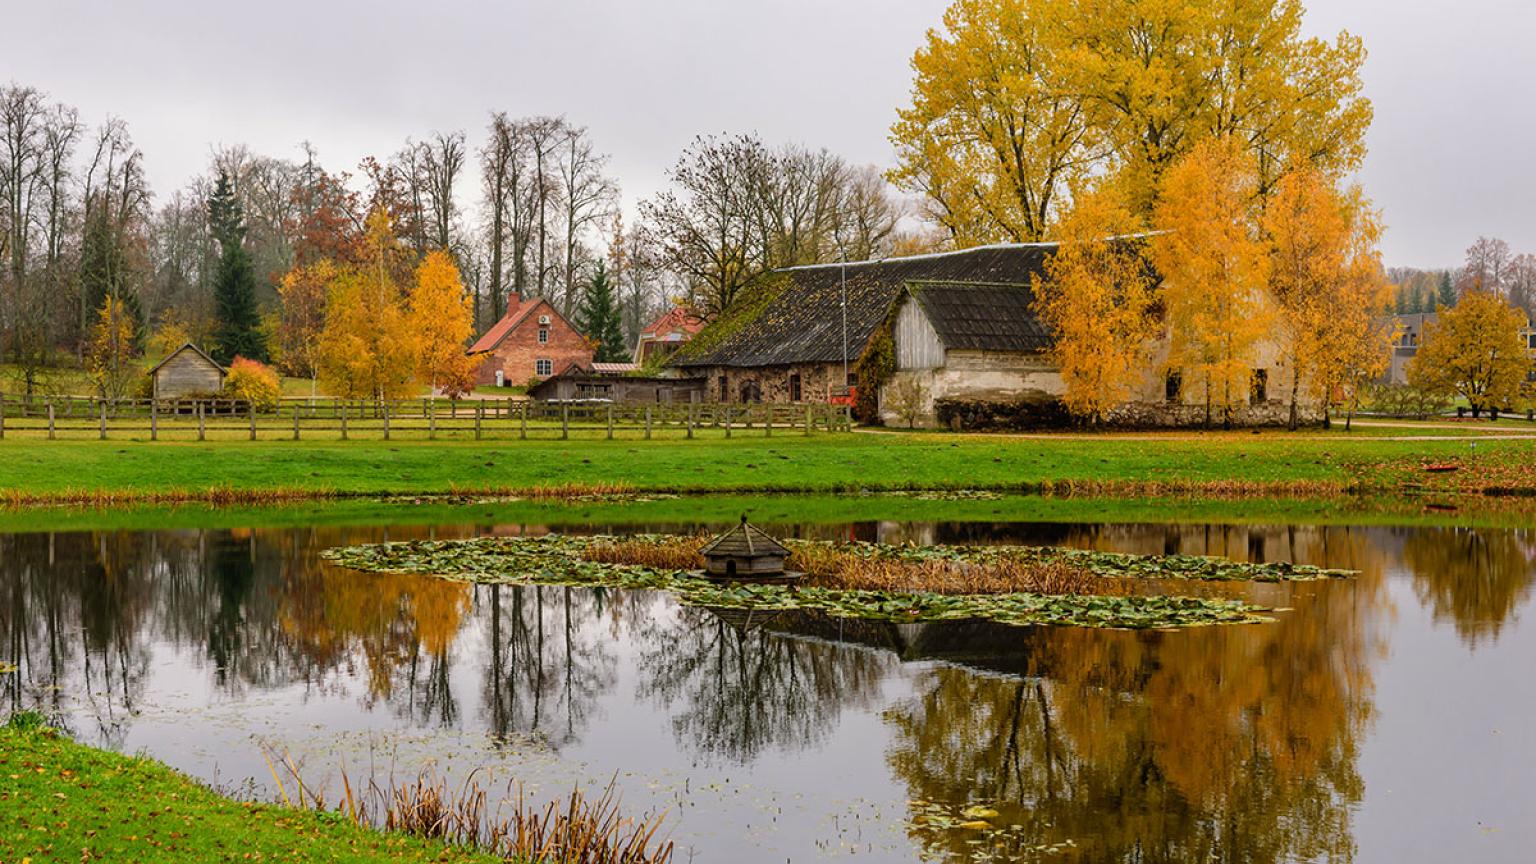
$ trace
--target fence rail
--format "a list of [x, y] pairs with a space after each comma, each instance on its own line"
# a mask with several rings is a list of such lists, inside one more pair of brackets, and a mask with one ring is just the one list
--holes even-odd
[[427, 399], [383, 401], [335, 400], [284, 400], [272, 409], [258, 409], [248, 402], [229, 400], [104, 400], [81, 398], [32, 398], [0, 397], [0, 437], [107, 440], [112, 437], [183, 440], [292, 439], [320, 436], [339, 440], [448, 439], [499, 439], [639, 438], [797, 434], [845, 432], [852, 428], [851, 410], [847, 406], [822, 404], [714, 403], [659, 404]]

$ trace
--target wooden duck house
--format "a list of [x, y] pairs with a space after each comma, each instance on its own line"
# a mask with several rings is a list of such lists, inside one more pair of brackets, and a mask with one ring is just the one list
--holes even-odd
[[791, 552], [776, 540], [749, 523], [744, 515], [740, 523], [711, 541], [700, 550], [706, 561], [705, 576], [713, 579], [751, 581], [777, 581], [797, 579], [801, 574], [784, 571], [784, 561]]

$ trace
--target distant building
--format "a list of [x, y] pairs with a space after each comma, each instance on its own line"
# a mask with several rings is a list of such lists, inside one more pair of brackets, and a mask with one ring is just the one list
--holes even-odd
[[482, 335], [467, 352], [482, 359], [475, 378], [478, 386], [515, 386], [549, 378], [574, 363], [586, 369], [592, 362], [595, 352], [588, 340], [543, 297], [515, 301], [507, 314]]
[[1394, 341], [1389, 365], [1382, 379], [1384, 383], [1397, 384], [1407, 384], [1407, 367], [1409, 362], [1416, 354], [1423, 340], [1426, 327], [1437, 322], [1437, 313], [1417, 313], [1392, 316], [1396, 326], [1397, 337]]
[[[540, 401], [598, 401], [602, 402], [668, 404], [704, 401], [706, 382], [701, 378], [653, 377], [606, 373], [572, 363], [556, 376], [548, 378], [529, 388], [528, 397]], [[591, 364], [595, 367], [629, 364]]]
[[[1057, 250], [1055, 244], [995, 244], [960, 251], [869, 261], [787, 268], [772, 272], [679, 351], [670, 365], [708, 381], [711, 401], [830, 402], [855, 387], [877, 386], [876, 407], [883, 422], [905, 425], [903, 402], [920, 393], [914, 419], [916, 426], [946, 425], [973, 428], [1060, 424], [1068, 419], [1060, 398], [1066, 387], [1051, 352], [1053, 338], [1036, 313], [1033, 282]], [[1151, 343], [1144, 378], [1129, 401], [1106, 419], [1126, 426], [1193, 426], [1208, 421], [1204, 395], [1185, 385], [1180, 371], [1166, 369], [1167, 344]], [[1288, 408], [1277, 385], [1285, 376], [1283, 353], [1273, 339], [1257, 347], [1248, 396], [1232, 417], [1240, 425], [1280, 425], [1288, 420]], [[884, 382], [857, 381], [860, 358], [877, 351], [893, 353], [893, 368]], [[1318, 412], [1305, 410], [1303, 422], [1320, 421]]]
[[149, 371], [153, 386], [153, 399], [158, 400], [169, 400], [215, 395], [221, 391], [228, 371], [201, 349], [191, 343], [186, 343], [163, 359]]
[[669, 357], [690, 340], [706, 325], [702, 316], [685, 306], [675, 305], [640, 332], [634, 354], [635, 363], [643, 366], [649, 363]]

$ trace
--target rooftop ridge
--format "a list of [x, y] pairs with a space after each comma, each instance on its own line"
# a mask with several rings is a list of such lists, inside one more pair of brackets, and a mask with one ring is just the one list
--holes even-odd
[[911, 261], [926, 260], [964, 255], [982, 251], [1037, 248], [1056, 248], [1061, 244], [1053, 242], [1000, 243], [975, 246], [964, 249], [904, 256], [893, 256], [855, 261], [812, 264], [775, 268], [772, 272], [782, 272], [845, 267], [854, 267]]

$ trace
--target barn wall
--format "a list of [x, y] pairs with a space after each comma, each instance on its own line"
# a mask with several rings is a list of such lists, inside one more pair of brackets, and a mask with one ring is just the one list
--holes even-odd
[[894, 338], [896, 353], [896, 369], [901, 370], [924, 370], [940, 368], [945, 362], [945, 348], [919, 303], [910, 300], [902, 304], [895, 323]]
[[[844, 380], [841, 362], [743, 368], [727, 367], [690, 368], [685, 372], [690, 376], [699, 375], [705, 378], [703, 402], [740, 402], [743, 385], [750, 383], [757, 384], [762, 402], [791, 403], [790, 375], [799, 374], [801, 381], [801, 402], [826, 403], [832, 387], [841, 387]], [[720, 380], [723, 376], [726, 382], [726, 398], [721, 399]]]
[[222, 388], [223, 376], [218, 368], [193, 350], [183, 350], [176, 354], [156, 370], [154, 378], [155, 397], [161, 399], [185, 398], [189, 396], [215, 394]]

